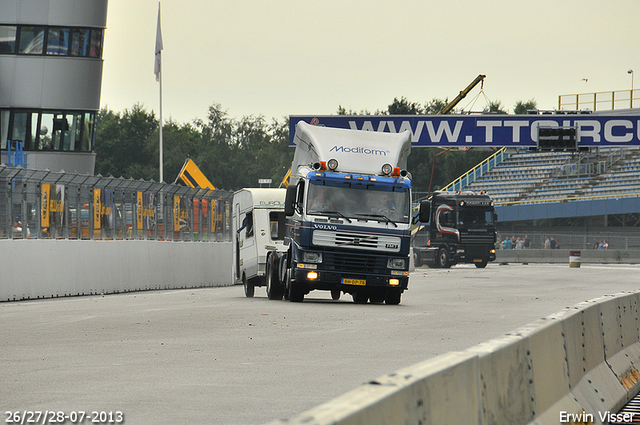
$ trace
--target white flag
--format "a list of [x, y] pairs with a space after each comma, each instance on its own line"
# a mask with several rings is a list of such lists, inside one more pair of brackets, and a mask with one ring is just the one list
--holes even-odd
[[163, 48], [161, 29], [160, 10], [160, 2], [159, 4], [158, 13], [157, 30], [155, 46], [155, 61], [154, 70], [156, 81], [159, 81], [161, 69], [161, 52]]

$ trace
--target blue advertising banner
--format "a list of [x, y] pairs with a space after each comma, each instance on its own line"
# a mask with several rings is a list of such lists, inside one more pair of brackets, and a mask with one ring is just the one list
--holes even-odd
[[397, 133], [407, 130], [412, 133], [412, 147], [537, 147], [539, 128], [573, 128], [579, 147], [640, 146], [640, 116], [575, 114], [549, 114], [548, 115], [427, 115], [391, 116], [387, 115], [365, 116], [334, 115], [328, 116], [290, 116], [290, 146], [294, 146], [295, 124], [301, 120], [311, 124], [339, 128]]

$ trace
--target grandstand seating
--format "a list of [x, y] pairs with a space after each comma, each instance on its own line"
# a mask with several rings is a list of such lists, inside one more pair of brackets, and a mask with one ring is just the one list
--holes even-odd
[[605, 196], [622, 196], [640, 193], [640, 149], [634, 148], [602, 148], [588, 152], [537, 152], [522, 150], [512, 154], [501, 163], [467, 186], [465, 190], [484, 191], [490, 194], [496, 203], [501, 204], [537, 202], [549, 202]]

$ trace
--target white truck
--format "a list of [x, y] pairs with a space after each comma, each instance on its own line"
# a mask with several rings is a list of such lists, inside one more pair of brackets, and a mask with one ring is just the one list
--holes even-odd
[[301, 302], [306, 294], [313, 290], [329, 290], [333, 299], [337, 301], [342, 293], [350, 293], [355, 303], [375, 303], [400, 304], [402, 292], [407, 289], [409, 276], [409, 256], [412, 220], [410, 175], [405, 169], [411, 146], [411, 132], [391, 133], [351, 130], [314, 126], [301, 121], [296, 124], [294, 139], [296, 146], [291, 172], [291, 181], [286, 190], [285, 208], [286, 222], [285, 251], [274, 250], [267, 253], [266, 272], [267, 291], [270, 299], [281, 299], [283, 295], [291, 301]]
[[268, 252], [283, 251], [287, 248], [283, 245], [284, 235], [284, 211], [285, 189], [255, 188], [238, 190], [234, 193], [233, 202], [232, 224], [235, 240], [233, 256], [235, 261], [234, 270], [235, 280], [237, 284], [243, 283], [246, 297], [253, 297], [255, 286], [265, 286], [265, 266]]

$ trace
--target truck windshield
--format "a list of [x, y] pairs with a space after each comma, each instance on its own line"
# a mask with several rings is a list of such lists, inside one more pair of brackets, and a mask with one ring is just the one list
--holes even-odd
[[408, 188], [384, 186], [349, 187], [325, 186], [311, 181], [308, 192], [306, 209], [307, 214], [326, 215], [333, 215], [356, 219], [375, 220], [385, 222], [409, 223], [410, 215], [410, 194]]
[[460, 226], [471, 227], [485, 227], [494, 225], [494, 218], [493, 211], [485, 209], [464, 209], [458, 212], [458, 223]]

